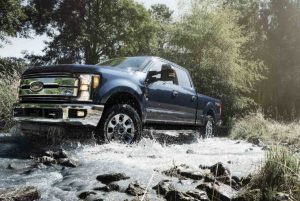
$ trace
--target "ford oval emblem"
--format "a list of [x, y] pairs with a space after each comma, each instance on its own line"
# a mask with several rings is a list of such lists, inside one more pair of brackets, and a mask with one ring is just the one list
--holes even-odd
[[37, 82], [32, 82], [30, 85], [30, 90], [33, 92], [39, 92], [43, 89], [44, 85], [42, 82], [36, 81]]

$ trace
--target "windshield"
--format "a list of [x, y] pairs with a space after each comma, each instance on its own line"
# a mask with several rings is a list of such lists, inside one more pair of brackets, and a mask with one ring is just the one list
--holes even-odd
[[138, 70], [142, 70], [145, 66], [145, 65], [149, 60], [149, 58], [145, 57], [120, 57], [122, 58], [117, 58], [108, 60], [100, 63], [99, 65], [104, 66], [109, 66], [117, 68], [127, 69]]

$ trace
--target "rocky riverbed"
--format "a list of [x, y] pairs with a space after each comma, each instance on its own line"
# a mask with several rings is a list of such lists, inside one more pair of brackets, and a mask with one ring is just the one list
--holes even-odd
[[198, 139], [193, 131], [156, 131], [151, 133], [151, 138], [143, 138], [138, 145], [123, 145], [116, 143], [98, 145], [91, 139], [67, 140], [62, 143], [53, 145], [46, 145], [42, 143], [31, 143], [23, 137], [9, 134], [0, 134], [0, 200], [5, 200], [11, 195], [17, 196], [17, 192], [26, 200], [32, 200], [36, 199], [41, 200], [110, 200], [115, 201], [122, 200], [210, 200], [214, 197], [223, 200], [236, 199], [238, 192], [247, 181], [249, 173], [253, 172], [260, 166], [264, 156], [264, 152], [261, 147], [241, 141], [235, 141], [224, 138]]

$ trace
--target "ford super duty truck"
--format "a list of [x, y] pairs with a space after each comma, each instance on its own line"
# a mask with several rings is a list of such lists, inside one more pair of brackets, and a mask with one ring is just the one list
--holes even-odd
[[27, 69], [22, 75], [19, 88], [19, 101], [14, 109], [14, 119], [19, 123], [22, 130], [25, 135], [45, 133], [51, 126], [59, 126], [67, 128], [83, 128], [87, 130], [92, 129], [98, 139], [109, 141], [116, 140], [126, 143], [136, 142], [140, 139], [143, 128], [149, 126], [173, 126], [201, 128], [208, 137], [215, 133], [215, 126], [221, 121], [222, 105], [219, 100], [197, 93], [189, 73], [186, 69], [176, 64], [160, 58], [144, 56], [146, 57], [127, 57], [108, 60], [97, 65], [59, 65], [35, 67]]

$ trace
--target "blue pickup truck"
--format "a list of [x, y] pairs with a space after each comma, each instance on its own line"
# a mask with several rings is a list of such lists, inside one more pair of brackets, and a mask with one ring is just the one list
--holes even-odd
[[201, 128], [206, 136], [214, 135], [216, 125], [221, 122], [222, 105], [221, 101], [198, 93], [196, 91], [190, 75], [186, 69], [176, 64], [158, 57], [141, 56], [139, 57], [126, 57], [108, 60], [97, 65], [58, 65], [29, 68], [22, 76], [19, 88], [19, 101], [14, 110], [14, 118], [19, 124], [24, 134], [29, 135], [46, 133], [52, 126], [59, 126], [67, 128], [82, 128], [86, 130], [92, 129], [98, 139], [109, 142], [115, 140], [127, 143], [138, 142], [141, 137], [142, 129], [146, 127], [164, 127]]

